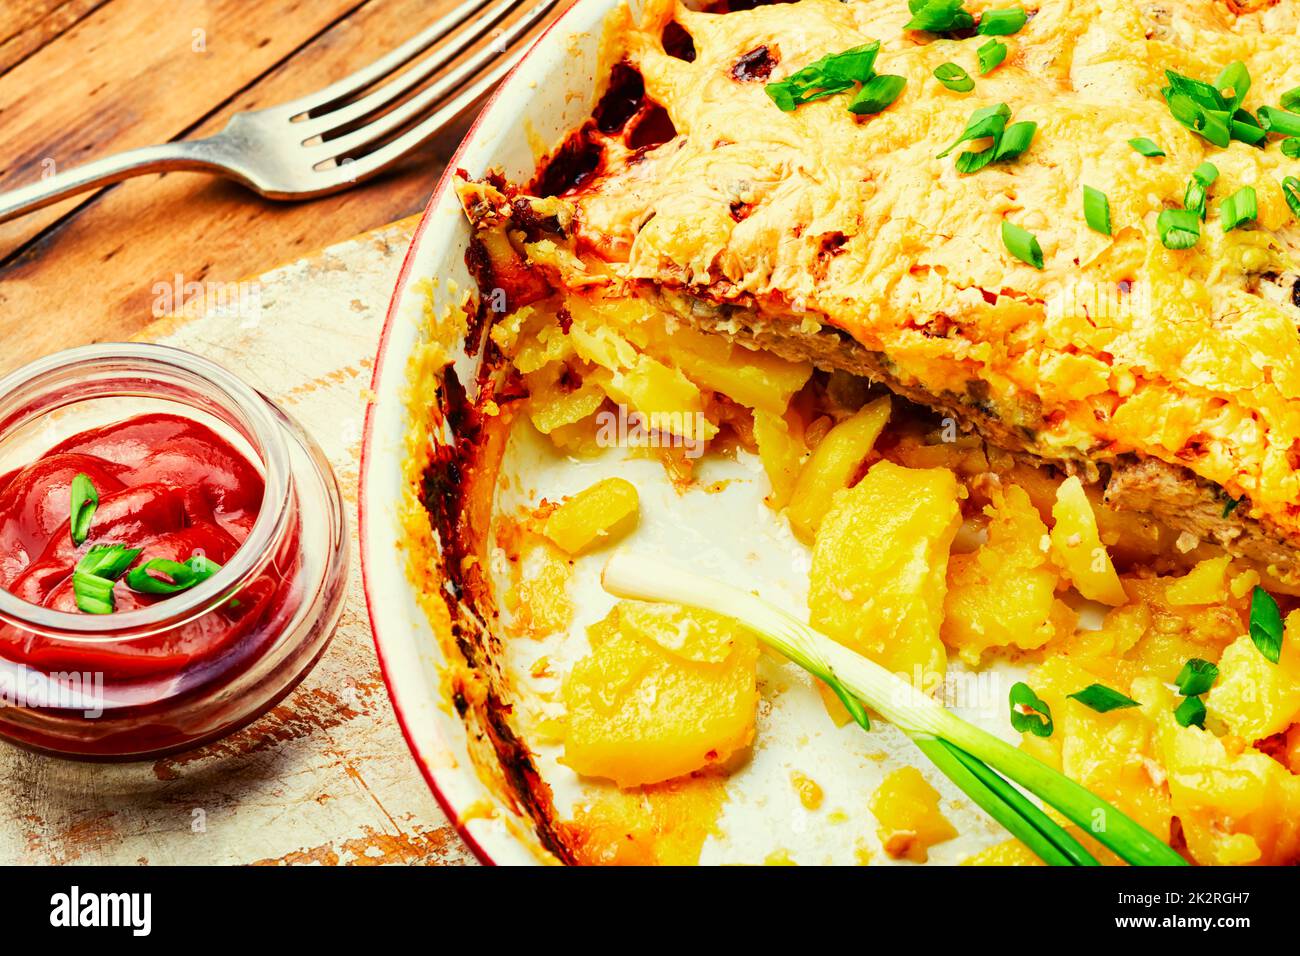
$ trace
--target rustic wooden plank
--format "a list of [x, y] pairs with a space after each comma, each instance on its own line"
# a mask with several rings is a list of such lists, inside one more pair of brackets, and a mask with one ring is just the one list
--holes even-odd
[[[5, 131], [0, 170], [0, 191], [36, 180], [46, 169], [60, 169], [115, 151], [174, 139], [365, 0], [266, 0], [252, 4], [238, 0], [174, 0], [164, 12], [154, 0], [115, 0], [96, 15], [86, 18], [0, 77], [0, 108]], [[72, 199], [0, 227], [0, 262], [14, 252], [85, 199]]]
[[[178, 174], [134, 180], [115, 187], [59, 228], [32, 244], [19, 258], [0, 268], [0, 314], [9, 317], [51, 316], [51, 321], [12, 322], [0, 361], [0, 371], [61, 347], [129, 336], [159, 310], [155, 288], [168, 288], [179, 274], [185, 282], [233, 281], [258, 272], [270, 262], [286, 261], [317, 248], [419, 211], [463, 131], [463, 124], [436, 139], [383, 178], [336, 196], [300, 205], [263, 201], [237, 186], [197, 174]], [[198, 134], [222, 126], [229, 112], [277, 103], [341, 78], [402, 41], [451, 6], [454, 0], [375, 0], [320, 37], [199, 128]]]
[[80, 20], [104, 5], [109, 0], [7, 0], [0, 8], [0, 75], [63, 33]]

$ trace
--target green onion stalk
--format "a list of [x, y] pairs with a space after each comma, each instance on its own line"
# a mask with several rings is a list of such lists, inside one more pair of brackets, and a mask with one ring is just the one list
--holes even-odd
[[1131, 865], [1186, 865], [1184, 858], [1119, 810], [1055, 769], [993, 735], [957, 717], [915, 686], [765, 601], [745, 591], [655, 558], [621, 551], [611, 557], [601, 578], [606, 591], [623, 598], [678, 604], [710, 611], [736, 620], [766, 644], [826, 683], [861, 727], [869, 730], [868, 706], [908, 735], [928, 759], [970, 798], [1047, 863], [1054, 865], [1098, 865], [1094, 857], [1070, 834], [1014, 786], [1011, 781], [1043, 800]]

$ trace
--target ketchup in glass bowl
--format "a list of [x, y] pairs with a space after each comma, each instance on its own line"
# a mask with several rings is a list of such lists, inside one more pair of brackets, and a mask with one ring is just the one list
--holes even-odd
[[340, 613], [347, 571], [346, 527], [335, 477], [316, 444], [274, 404], [210, 361], [178, 350], [148, 345], [106, 345], [76, 349], [43, 359], [0, 381], [0, 737], [37, 749], [88, 759], [141, 759], [190, 748], [235, 730], [268, 710], [300, 680], [324, 651]]

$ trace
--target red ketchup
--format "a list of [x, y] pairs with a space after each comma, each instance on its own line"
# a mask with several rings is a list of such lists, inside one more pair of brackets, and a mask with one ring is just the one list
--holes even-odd
[[[159, 558], [181, 563], [198, 556], [224, 566], [248, 538], [262, 505], [264, 485], [260, 471], [228, 441], [198, 421], [170, 414], [147, 414], [71, 436], [25, 467], [0, 476], [0, 587], [29, 603], [81, 615], [74, 592], [73, 571], [94, 545], [117, 544], [140, 550], [132, 569]], [[0, 622], [0, 667], [40, 671], [93, 673], [103, 680], [107, 717], [132, 716], [134, 731], [90, 747], [108, 753], [142, 750], [187, 738], [190, 728], [149, 723], [151, 706], [171, 714], [187, 693], [211, 695], [215, 687], [248, 669], [274, 639], [301, 599], [294, 588], [300, 538], [296, 531], [279, 542], [276, 555], [230, 599], [183, 622], [145, 636], [90, 639], [69, 635], [49, 636]], [[99, 498], [84, 543], [74, 543], [70, 525], [72, 484], [79, 473], [90, 480]], [[124, 572], [112, 586], [112, 614], [94, 615], [103, 619], [171, 600], [174, 596], [133, 591]]]

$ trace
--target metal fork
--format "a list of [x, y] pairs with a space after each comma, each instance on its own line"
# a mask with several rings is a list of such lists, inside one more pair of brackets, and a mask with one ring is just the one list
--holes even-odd
[[[365, 68], [317, 92], [275, 107], [233, 114], [225, 128], [209, 137], [129, 150], [75, 168], [0, 195], [0, 223], [79, 193], [139, 175], [175, 170], [199, 170], [224, 175], [271, 199], [305, 199], [340, 191], [379, 173], [462, 115], [510, 71], [523, 54], [508, 49], [551, 11], [561, 0], [534, 0], [535, 5], [486, 45], [427, 87], [394, 107], [408, 93], [464, 53], [522, 4], [523, 0], [466, 0], [423, 32]], [[411, 62], [473, 18], [472, 22], [434, 54], [370, 92], [365, 92]]]

